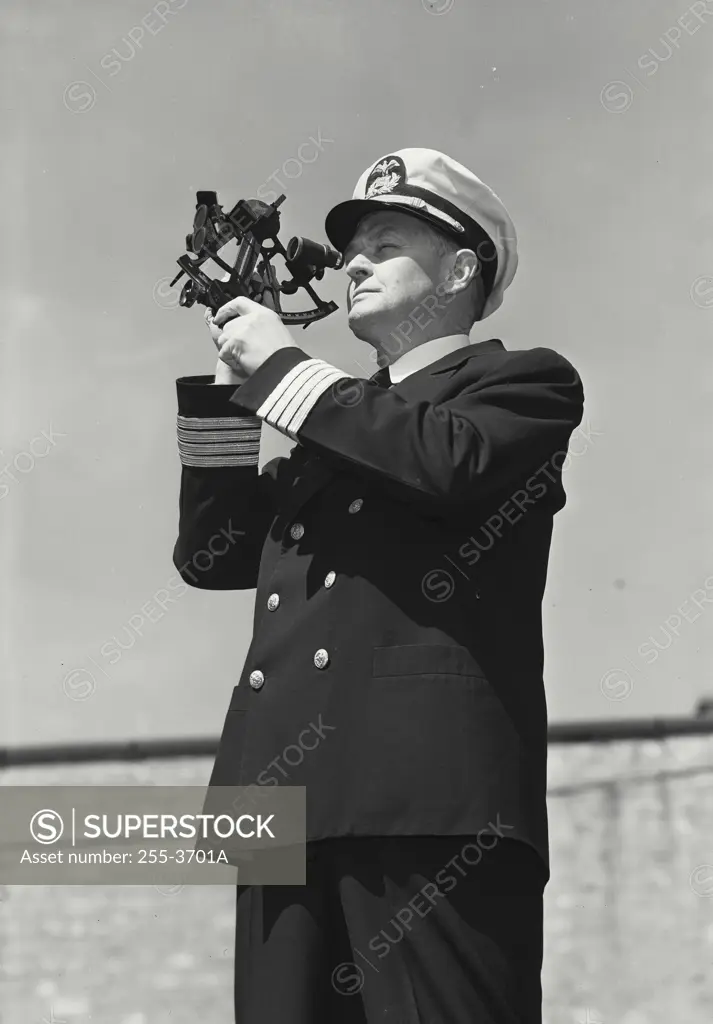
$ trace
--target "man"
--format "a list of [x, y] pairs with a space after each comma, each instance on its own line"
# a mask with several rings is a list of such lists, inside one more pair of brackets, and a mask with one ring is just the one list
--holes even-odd
[[[236, 924], [235, 1007], [237, 1024], [302, 1024], [375, 1021], [397, 1024], [537, 1024], [541, 1021], [542, 895], [549, 874], [546, 804], [546, 720], [541, 613], [553, 516], [566, 503], [560, 475], [571, 432], [582, 420], [583, 386], [571, 363], [548, 348], [508, 352], [499, 340], [470, 343], [471, 325], [497, 309], [517, 266], [515, 231], [503, 203], [470, 170], [443, 154], [427, 149], [406, 149], [383, 157], [360, 176], [352, 199], [333, 208], [325, 224], [330, 241], [345, 255], [349, 327], [375, 351], [380, 369], [368, 383], [301, 350], [274, 312], [241, 297], [207, 317], [220, 356], [216, 376], [179, 379], [179, 448], [183, 462], [176, 564], [186, 582], [209, 590], [257, 588], [253, 639], [227, 714], [210, 784], [307, 786], [308, 880], [304, 887], [238, 887]], [[290, 455], [257, 468], [261, 422], [267, 422], [297, 442]], [[230, 523], [229, 541], [204, 572], [186, 568]], [[303, 757], [280, 756], [297, 745]]]

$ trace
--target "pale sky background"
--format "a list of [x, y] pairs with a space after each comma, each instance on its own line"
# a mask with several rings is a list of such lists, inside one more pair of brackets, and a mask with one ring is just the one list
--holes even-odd
[[[520, 267], [502, 309], [474, 330], [475, 341], [497, 336], [511, 349], [549, 346], [569, 357], [584, 379], [587, 419], [598, 433], [564, 476], [570, 501], [557, 517], [545, 604], [546, 682], [551, 720], [689, 713], [699, 696], [712, 691], [713, 605], [697, 609], [689, 597], [713, 575], [712, 532], [713, 133], [713, 8], [702, 24], [681, 3], [645, 0], [487, 0], [438, 0], [331, 0], [176, 0], [161, 31], [128, 34], [144, 19], [156, 31], [161, 24], [148, 1], [6, 0], [2, 22], [4, 265], [0, 289], [2, 333], [2, 461], [16, 477], [1, 476], [3, 654], [2, 744], [217, 734], [250, 639], [254, 592], [186, 592], [112, 665], [100, 649], [115, 636], [129, 644], [128, 622], [172, 577], [180, 470], [175, 441], [175, 377], [213, 371], [215, 356], [200, 307], [183, 311], [160, 283], [171, 276], [192, 219], [195, 189], [216, 189], [225, 206], [254, 192], [312, 136], [332, 140], [288, 187], [282, 239], [299, 232], [323, 240], [323, 217], [333, 203], [349, 197], [360, 173], [384, 153], [412, 145], [442, 149], [474, 170], [502, 196], [520, 233]], [[297, 336], [305, 350], [363, 377], [369, 351], [348, 332], [343, 305], [344, 275], [334, 274], [318, 290], [341, 303], [339, 312]], [[666, 645], [665, 624], [688, 598], [677, 638], [653, 660], [636, 652], [653, 636]], [[52, 428], [55, 443], [31, 470], [30, 442]], [[288, 441], [266, 427], [261, 462], [290, 448]], [[601, 681], [611, 668], [628, 672], [628, 679]]]

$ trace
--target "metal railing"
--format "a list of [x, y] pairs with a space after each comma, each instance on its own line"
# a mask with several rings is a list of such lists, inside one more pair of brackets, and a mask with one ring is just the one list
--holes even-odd
[[[218, 747], [218, 738], [200, 738], [150, 739], [134, 741], [81, 744], [30, 746], [0, 748], [0, 768], [48, 764], [111, 761], [137, 761], [156, 759], [211, 757], [215, 755]], [[548, 731], [548, 743], [555, 744], [608, 743], [635, 740], [658, 740], [677, 736], [713, 734], [713, 715], [706, 714], [698, 717], [662, 717], [610, 720], [587, 720], [551, 724]]]

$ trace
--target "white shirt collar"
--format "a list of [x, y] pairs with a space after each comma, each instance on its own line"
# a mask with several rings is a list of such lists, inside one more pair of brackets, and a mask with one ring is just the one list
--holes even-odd
[[392, 363], [389, 368], [389, 375], [392, 383], [396, 384], [411, 374], [442, 358], [442, 357], [472, 343], [468, 334], [457, 334], [433, 339], [407, 351]]

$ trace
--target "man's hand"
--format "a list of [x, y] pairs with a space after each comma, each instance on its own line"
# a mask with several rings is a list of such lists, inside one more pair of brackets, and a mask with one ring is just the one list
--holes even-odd
[[[213, 383], [217, 385], [228, 384], [237, 387], [244, 383], [248, 378], [246, 374], [234, 371], [231, 367], [220, 359], [218, 359], [214, 381]], [[213, 310], [207, 309], [205, 313], [205, 320], [210, 332], [212, 340], [218, 349], [220, 350], [219, 339], [223, 332], [223, 329], [214, 323]]]
[[241, 383], [255, 372], [270, 355], [282, 348], [298, 346], [276, 312], [245, 297], [238, 297], [223, 305], [209, 323], [211, 335], [219, 351], [219, 359], [239, 378], [237, 384]]

